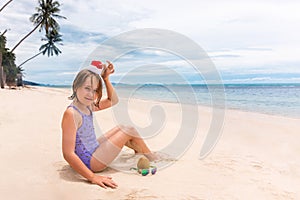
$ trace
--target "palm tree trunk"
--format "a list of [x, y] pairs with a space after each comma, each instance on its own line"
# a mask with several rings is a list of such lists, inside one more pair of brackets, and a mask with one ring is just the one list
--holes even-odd
[[0, 10], [0, 13], [10, 2], [11, 4], [12, 0], [9, 0]]
[[22, 39], [17, 43], [11, 51], [12, 52], [27, 38], [29, 36], [39, 27], [41, 23], [40, 23], [30, 32]]
[[44, 53], [42, 51], [37, 54], [33, 56], [26, 60], [17, 67], [20, 67], [29, 61], [36, 57], [42, 53]]
[[0, 50], [0, 83], [2, 90], [4, 87], [4, 80], [3, 73], [2, 58], [2, 53]]

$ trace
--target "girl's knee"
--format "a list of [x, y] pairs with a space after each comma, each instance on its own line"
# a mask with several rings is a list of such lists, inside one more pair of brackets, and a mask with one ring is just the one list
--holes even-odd
[[119, 125], [119, 128], [120, 130], [128, 135], [136, 137], [140, 136], [139, 135], [137, 131], [134, 127], [130, 126], [123, 125]]

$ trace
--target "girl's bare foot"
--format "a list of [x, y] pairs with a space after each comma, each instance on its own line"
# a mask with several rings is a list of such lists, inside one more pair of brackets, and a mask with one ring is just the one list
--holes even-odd
[[145, 153], [144, 155], [150, 160], [148, 161], [156, 161], [160, 159], [160, 157], [153, 152], [149, 153]]

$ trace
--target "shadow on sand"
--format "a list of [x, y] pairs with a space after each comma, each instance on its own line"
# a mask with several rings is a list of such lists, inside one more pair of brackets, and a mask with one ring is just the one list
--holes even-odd
[[[73, 182], [79, 182], [86, 183], [90, 183], [89, 181], [84, 178], [70, 167], [68, 164], [64, 164], [57, 168], [57, 172], [59, 173], [60, 178], [66, 181]], [[102, 175], [109, 175], [113, 173], [116, 173], [117, 171], [109, 167], [104, 170], [95, 174]]]

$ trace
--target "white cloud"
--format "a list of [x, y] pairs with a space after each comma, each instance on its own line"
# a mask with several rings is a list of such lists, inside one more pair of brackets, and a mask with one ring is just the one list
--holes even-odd
[[[227, 1], [206, 1], [188, 0], [184, 1], [164, 0], [145, 0], [141, 1], [127, 0], [110, 1], [106, 0], [92, 0], [88, 1], [78, 0], [63, 0], [60, 15], [66, 16], [68, 20], [60, 20], [64, 37], [64, 46], [60, 47], [64, 53], [58, 57], [48, 58], [42, 55], [24, 66], [28, 77], [38, 78], [34, 75], [38, 69], [41, 77], [44, 69], [50, 68], [58, 72], [62, 78], [65, 73], [71, 73], [82, 65], [87, 57], [104, 39], [138, 28], [156, 28], [169, 29], [182, 34], [195, 41], [206, 50], [218, 69], [225, 72], [230, 71], [237, 73], [300, 73], [300, 59], [299, 55], [300, 49], [300, 42], [299, 38], [300, 28], [299, 1], [237, 1], [233, 0]], [[8, 40], [7, 45], [10, 49], [26, 34], [34, 28], [29, 18], [35, 11], [36, 1], [19, 0], [11, 2], [0, 14], [0, 31], [10, 29], [6, 34]], [[41, 33], [36, 32], [27, 39], [16, 50], [17, 64], [38, 52], [40, 45]], [[177, 66], [181, 61], [158, 59], [159, 63]], [[162, 51], [151, 51], [154, 57], [167, 58]], [[132, 54], [123, 59], [125, 65], [130, 64], [130, 60], [137, 55]], [[144, 54], [140, 54], [140, 65], [145, 64], [146, 58]], [[186, 48], [174, 40], [174, 45], [182, 49]], [[146, 34], [142, 36], [136, 40], [148, 38]], [[112, 49], [103, 49], [102, 53], [112, 51]], [[120, 68], [120, 73], [126, 72]]]

